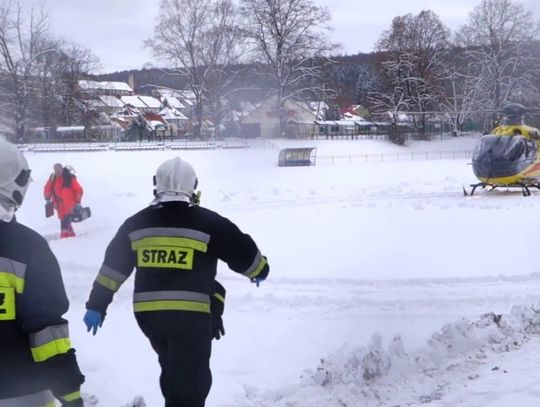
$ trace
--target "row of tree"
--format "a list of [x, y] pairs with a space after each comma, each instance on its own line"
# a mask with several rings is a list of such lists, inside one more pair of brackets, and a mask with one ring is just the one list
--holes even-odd
[[426, 112], [435, 110], [443, 112], [456, 131], [460, 131], [464, 123], [480, 110], [498, 110], [511, 101], [537, 105], [540, 95], [537, 83], [540, 61], [537, 56], [539, 25], [523, 5], [506, 0], [484, 0], [472, 12], [467, 23], [453, 35], [433, 11], [423, 11], [416, 15], [407, 14], [393, 19], [391, 27], [382, 34], [377, 44], [377, 49], [381, 54], [382, 75], [364, 80], [362, 85], [365, 97], [373, 107], [389, 110], [395, 113], [402, 111], [414, 111], [420, 113], [413, 115], [415, 125], [420, 131], [425, 128]]
[[24, 139], [27, 127], [38, 125], [42, 126], [67, 125], [84, 121], [84, 108], [79, 104], [78, 81], [99, 67], [99, 60], [90, 50], [54, 37], [50, 31], [47, 15], [41, 7], [35, 5], [25, 10], [21, 2], [2, 0], [0, 4], [0, 107], [1, 117], [0, 124], [3, 133], [14, 139]]
[[284, 104], [290, 98], [301, 98], [308, 88], [311, 92], [322, 83], [320, 75], [322, 67], [329, 62], [329, 54], [334, 48], [326, 36], [330, 16], [327, 10], [317, 6], [310, 0], [241, 0], [239, 7], [235, 6], [231, 0], [161, 0], [158, 21], [152, 38], [146, 41], [146, 45], [152, 49], [159, 62], [185, 77], [195, 97], [195, 115], [198, 124], [195, 128], [195, 137], [201, 126], [205, 105], [216, 123], [220, 123], [224, 113], [223, 99], [232, 92], [237, 92], [250, 85], [231, 87], [231, 83], [245, 70], [239, 69], [238, 64], [243, 61], [249, 61], [257, 73], [266, 76], [277, 97], [276, 110], [283, 129], [285, 124]]
[[[161, 0], [159, 14], [153, 36], [145, 42], [168, 77], [180, 78], [179, 83], [191, 89], [195, 98], [194, 131], [197, 137], [204, 117], [210, 116], [218, 128], [228, 108], [227, 101], [239, 95], [271, 94], [276, 97], [276, 114], [280, 119], [282, 135], [287, 121], [285, 106], [287, 100], [324, 100], [329, 105], [328, 118], [337, 118], [337, 105], [346, 102], [361, 103], [373, 114], [378, 112], [396, 120], [401, 112], [412, 112], [414, 124], [420, 132], [425, 129], [428, 112], [442, 112], [457, 133], [478, 110], [497, 110], [512, 100], [536, 106], [540, 98], [537, 79], [540, 66], [539, 26], [532, 14], [522, 4], [508, 0], [482, 0], [470, 15], [469, 22], [453, 34], [434, 12], [427, 10], [394, 18], [390, 27], [382, 33], [373, 55], [335, 56], [338, 47], [329, 40], [330, 15], [327, 9], [318, 6], [311, 0], [241, 0], [235, 3], [231, 0]], [[0, 103], [6, 127], [11, 127], [15, 138], [23, 138], [28, 124], [45, 126], [83, 124], [89, 120], [86, 105], [82, 103], [77, 83], [98, 67], [98, 60], [88, 49], [54, 38], [50, 33], [47, 16], [40, 8], [33, 7], [25, 13], [17, 0], [0, 0]]]
[[[248, 62], [255, 73], [265, 77], [268, 86], [277, 97], [276, 109], [280, 118], [282, 135], [286, 119], [284, 104], [287, 99], [324, 99], [330, 105], [338, 103], [340, 95], [352, 95], [355, 102], [363, 104], [372, 112], [390, 112], [396, 122], [400, 112], [411, 112], [414, 125], [420, 133], [425, 129], [428, 112], [442, 112], [457, 133], [461, 131], [465, 122], [482, 111], [498, 111], [511, 100], [536, 105], [540, 98], [537, 82], [540, 63], [538, 56], [539, 25], [523, 4], [506, 0], [483, 0], [472, 12], [467, 23], [454, 34], [433, 11], [427, 10], [394, 18], [390, 27], [382, 33], [376, 45], [375, 57], [365, 63], [340, 63], [339, 58], [330, 58], [337, 48], [328, 38], [330, 16], [327, 10], [317, 6], [310, 0], [241, 0], [237, 11], [230, 0], [162, 0], [159, 20], [153, 38], [146, 42], [160, 62], [182, 74], [196, 96], [197, 119], [201, 121], [205, 103], [215, 116], [214, 121], [220, 123], [223, 95], [241, 90], [243, 86], [231, 86], [239, 73], [246, 74], [246, 69], [237, 69], [239, 61]], [[329, 109], [329, 119], [336, 114], [337, 108]], [[495, 117], [484, 112], [483, 117]]]

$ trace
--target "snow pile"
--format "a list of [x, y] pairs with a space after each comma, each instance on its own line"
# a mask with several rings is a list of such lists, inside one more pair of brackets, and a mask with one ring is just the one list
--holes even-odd
[[258, 391], [252, 388], [245, 388], [245, 394], [239, 404], [246, 406], [277, 406], [296, 407], [316, 405], [335, 406], [382, 406], [402, 404], [427, 403], [441, 398], [458, 377], [463, 381], [478, 379], [475, 370], [488, 361], [491, 354], [511, 351], [518, 348], [532, 337], [540, 333], [540, 307], [514, 306], [509, 315], [488, 313], [473, 321], [466, 319], [447, 324], [439, 331], [434, 333], [421, 349], [407, 354], [401, 337], [396, 335], [385, 348], [381, 334], [374, 333], [370, 342], [365, 346], [350, 347], [346, 345], [338, 351], [321, 360], [315, 371], [306, 370], [299, 386], [292, 386], [274, 391]]
[[[99, 405], [100, 405], [98, 397], [94, 395], [87, 394], [82, 392], [81, 396], [83, 400], [84, 404], [85, 407], [95, 407]], [[123, 407], [147, 407], [147, 404], [145, 402], [144, 398], [140, 396], [136, 396], [131, 402], [122, 406]]]

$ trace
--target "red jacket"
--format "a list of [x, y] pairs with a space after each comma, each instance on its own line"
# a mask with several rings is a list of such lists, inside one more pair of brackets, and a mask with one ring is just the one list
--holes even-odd
[[52, 200], [53, 204], [57, 211], [59, 219], [63, 219], [67, 215], [71, 213], [76, 204], [80, 203], [83, 193], [83, 189], [78, 182], [75, 176], [72, 177], [70, 186], [64, 186], [64, 176], [56, 176], [52, 173], [44, 188], [44, 193], [45, 199]]

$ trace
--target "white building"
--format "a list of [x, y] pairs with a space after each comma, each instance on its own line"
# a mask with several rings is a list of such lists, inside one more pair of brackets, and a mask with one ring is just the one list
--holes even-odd
[[77, 83], [82, 92], [92, 96], [106, 95], [111, 96], [124, 96], [133, 95], [134, 91], [127, 83], [123, 82], [105, 81], [101, 81], [81, 80]]

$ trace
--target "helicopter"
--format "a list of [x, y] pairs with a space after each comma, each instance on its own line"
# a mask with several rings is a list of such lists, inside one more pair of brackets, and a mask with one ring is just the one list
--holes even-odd
[[540, 189], [540, 132], [537, 128], [529, 126], [524, 123], [524, 115], [533, 111], [516, 102], [503, 107], [503, 123], [494, 129], [490, 134], [482, 136], [472, 152], [472, 164], [473, 172], [480, 182], [469, 185], [473, 188], [469, 194], [463, 186], [464, 195], [473, 195], [477, 187], [487, 188], [491, 191], [500, 187], [509, 188], [520, 187], [524, 196], [531, 196], [531, 188]]

